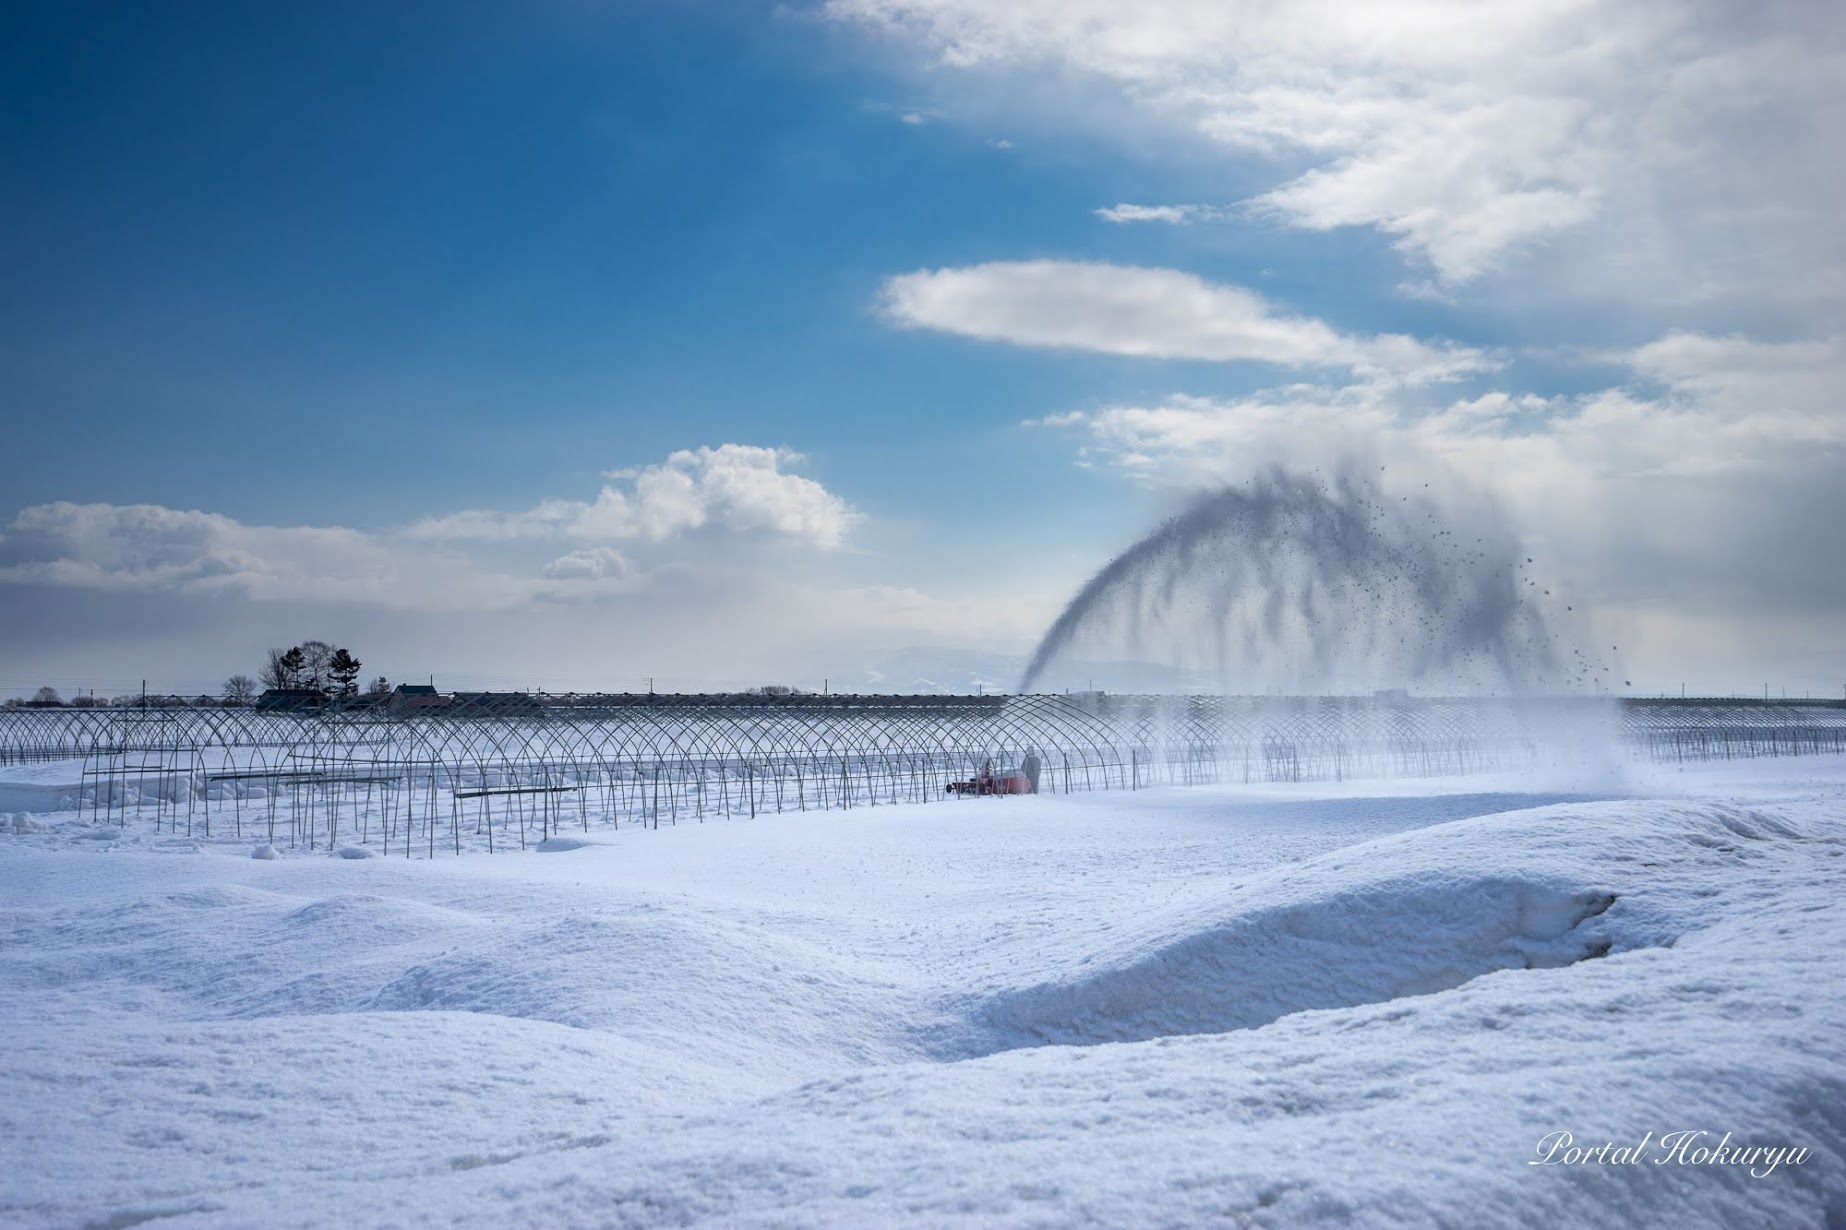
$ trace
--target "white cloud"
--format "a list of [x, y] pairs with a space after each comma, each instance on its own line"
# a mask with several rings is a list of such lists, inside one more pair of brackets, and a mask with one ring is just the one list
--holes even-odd
[[1088, 439], [1085, 450], [1156, 484], [1241, 478], [1277, 464], [1320, 465], [1353, 445], [1409, 459], [1424, 451], [1462, 462], [1504, 487], [1526, 490], [1535, 501], [1590, 478], [1610, 481], [1768, 471], [1846, 449], [1846, 417], [1836, 409], [1836, 391], [1846, 380], [1846, 347], [1837, 342], [1773, 344], [1676, 332], [1618, 357], [1638, 375], [1665, 387], [1657, 396], [1617, 387], [1577, 396], [1545, 396], [1495, 391], [1433, 407], [1406, 398], [1390, 384], [1291, 385], [1228, 401], [1178, 395], [1152, 406], [1118, 406], [1046, 416], [1027, 425], [1080, 430]]
[[[593, 501], [550, 500], [518, 513], [469, 510], [421, 521], [398, 534], [376, 534], [339, 526], [267, 526], [246, 524], [221, 514], [148, 505], [52, 503], [25, 508], [15, 516], [0, 544], [0, 582], [111, 590], [233, 595], [266, 602], [327, 602], [402, 610], [511, 608], [539, 598], [591, 596], [639, 579], [627, 558], [605, 542], [626, 539], [663, 542], [705, 529], [734, 536], [766, 535], [815, 548], [836, 548], [859, 515], [818, 483], [782, 469], [801, 457], [787, 450], [729, 444], [674, 453], [660, 464], [617, 473]], [[523, 544], [561, 539], [583, 544], [529, 573], [473, 558], [453, 546], [467, 541], [518, 551]]]
[[1242, 480], [1284, 463], [1301, 470], [1339, 461], [1355, 441], [1374, 439], [1397, 424], [1384, 392], [1372, 385], [1329, 387], [1298, 384], [1230, 402], [1177, 394], [1158, 404], [1146, 406], [1118, 405], [1090, 412], [1072, 412], [1031, 421], [1028, 426], [1075, 430], [1085, 438], [1079, 457], [1114, 465], [1146, 485], [1184, 487]]
[[1447, 380], [1495, 366], [1481, 351], [1457, 346], [1432, 346], [1403, 335], [1356, 336], [1339, 333], [1319, 319], [1280, 314], [1258, 294], [1237, 286], [1209, 283], [1179, 270], [1043, 260], [918, 271], [888, 279], [881, 293], [882, 308], [894, 322], [996, 341], [1144, 357], [1266, 362], [1288, 367], [1342, 367], [1362, 376], [1418, 383]]
[[219, 514], [146, 505], [55, 503], [24, 508], [12, 521], [3, 549], [0, 580], [90, 589], [215, 594], [279, 602], [334, 602], [404, 609], [456, 606], [474, 609], [504, 607], [522, 599], [521, 582], [446, 552], [410, 548], [345, 527], [284, 527], [248, 525]]
[[[1475, 279], [1536, 242], [1583, 238], [1578, 256], [1541, 267], [1668, 286], [1675, 295], [1716, 297], [1747, 289], [1841, 301], [1842, 233], [1832, 217], [1846, 179], [1836, 143], [1846, 121], [1846, 10], [1831, 4], [1654, 3], [1647, 0], [1509, 0], [1304, 0], [1283, 4], [1188, 0], [828, 0], [832, 16], [882, 28], [931, 52], [939, 69], [1023, 74], [1044, 69], [1118, 93], [1157, 123], [1192, 133], [1230, 153], [1272, 158], [1294, 177], [1253, 194], [1253, 203], [1286, 222], [1310, 228], [1376, 226], [1449, 283]], [[1061, 113], [1082, 116], [1065, 92]]]
[[520, 513], [511, 514], [482, 510], [468, 510], [420, 520], [404, 531], [404, 537], [414, 540], [439, 542], [444, 541], [510, 542], [554, 537], [567, 533], [582, 517], [587, 506], [579, 502], [552, 500]]
[[[519, 567], [488, 563], [416, 542], [339, 527], [248, 526], [224, 515], [159, 507], [63, 504], [28, 507], [7, 523], [0, 541], [0, 622], [35, 634], [0, 638], [0, 668], [13, 677], [56, 681], [151, 674], [204, 680], [254, 668], [263, 646], [310, 634], [334, 637], [393, 679], [435, 673], [445, 686], [637, 689], [655, 675], [662, 691], [854, 677], [896, 645], [975, 639], [1022, 650], [1063, 591], [1026, 575], [999, 594], [980, 580], [953, 582], [944, 591], [880, 584], [849, 574], [866, 566], [865, 556], [766, 556], [757, 550], [706, 552], [641, 568], [610, 545], [587, 545]], [[513, 550], [503, 541], [491, 547], [496, 560]]]
[[636, 470], [616, 471], [607, 476], [629, 486], [605, 485], [593, 501], [552, 500], [521, 512], [469, 510], [417, 522], [404, 532], [407, 538], [428, 541], [509, 541], [550, 538], [596, 541], [631, 539], [661, 541], [704, 529], [746, 534], [763, 533], [822, 549], [838, 548], [860, 516], [847, 503], [814, 480], [783, 469], [805, 459], [789, 449], [725, 444], [672, 453], [664, 462]]
[[1229, 216], [1226, 210], [1198, 204], [1162, 205], [1145, 205], [1122, 203], [1113, 206], [1093, 211], [1099, 219], [1117, 224], [1140, 222], [1156, 222], [1180, 225], [1216, 220]]
[[1842, 374], [1846, 374], [1846, 342], [1837, 337], [1786, 343], [1763, 343], [1736, 335], [1717, 337], [1677, 330], [1652, 343], [1618, 356], [1638, 373], [1670, 386], [1677, 394], [1701, 397], [1734, 413], [1749, 410], [1779, 411], [1798, 406], [1818, 411], [1836, 404]]
[[629, 561], [619, 551], [609, 547], [590, 547], [571, 552], [553, 560], [544, 567], [543, 574], [546, 579], [572, 581], [607, 581], [625, 579], [632, 571]]
[[[1612, 608], [1675, 607], [1674, 646], [1692, 634], [1750, 640], [1753, 628], [1807, 627], [1806, 662], [1834, 672], [1846, 634], [1846, 582], [1833, 527], [1846, 522], [1846, 421], [1836, 392], [1846, 381], [1846, 232], [1836, 217], [1846, 189], [1846, 9], [1837, 4], [1643, 0], [1143, 0], [827, 0], [827, 12], [914, 46], [951, 107], [982, 123], [1085, 127], [1134, 147], [1136, 159], [1182, 164], [1193, 191], [1227, 204], [1213, 220], [1317, 229], [1370, 227], [1391, 240], [1409, 264], [1398, 292], [1481, 313], [1487, 336], [1540, 336], [1553, 362], [1563, 346], [1627, 368], [1621, 385], [1591, 392], [1492, 391], [1438, 401], [1430, 383], [1490, 368], [1483, 356], [1406, 337], [1355, 337], [1181, 272], [1042, 262], [917, 272], [887, 284], [886, 309], [899, 322], [1018, 344], [1192, 359], [1268, 359], [1304, 381], [1233, 400], [1156, 399], [1039, 420], [1080, 435], [1079, 464], [1116, 466], [1150, 487], [1238, 478], [1268, 463], [1310, 468], [1363, 445], [1393, 472], [1453, 468], [1512, 503], [1538, 540]], [[1207, 219], [1188, 204], [1122, 203], [1095, 211], [1105, 222], [1182, 225]]]
[[1335, 466], [1361, 455], [1387, 467], [1390, 480], [1418, 484], [1437, 475], [1458, 475], [1509, 505], [1557, 574], [1610, 607], [1669, 600], [1687, 625], [1737, 617], [1829, 616], [1837, 633], [1846, 603], [1846, 574], [1837, 568], [1837, 525], [1846, 524], [1846, 494], [1837, 479], [1846, 463], [1846, 416], [1838, 412], [1835, 391], [1846, 382], [1846, 348], [1836, 342], [1773, 344], [1678, 332], [1619, 356], [1642, 382], [1572, 397], [1491, 392], [1431, 407], [1383, 385], [1289, 386], [1230, 401], [1178, 396], [1153, 405], [1123, 405], [1054, 416], [1032, 424], [1079, 433], [1081, 462], [1113, 466], [1146, 486], [1182, 488], [1242, 480], [1279, 463], [1298, 470]]

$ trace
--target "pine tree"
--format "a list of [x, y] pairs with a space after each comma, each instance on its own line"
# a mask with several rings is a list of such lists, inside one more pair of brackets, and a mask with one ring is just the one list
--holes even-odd
[[328, 659], [327, 674], [332, 686], [331, 690], [334, 695], [347, 699], [358, 694], [357, 679], [363, 664], [344, 648], [335, 648]]

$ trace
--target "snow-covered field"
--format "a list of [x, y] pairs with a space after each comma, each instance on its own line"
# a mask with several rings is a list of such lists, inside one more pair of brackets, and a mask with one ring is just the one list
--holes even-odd
[[552, 840], [542, 850], [409, 861], [293, 853], [253, 860], [249, 843], [89, 825], [74, 811], [0, 818], [0, 1225], [1227, 1226], [1846, 1226], [1846, 759], [1820, 756], [1635, 771], [1583, 781], [1497, 778], [1165, 790], [800, 813]]

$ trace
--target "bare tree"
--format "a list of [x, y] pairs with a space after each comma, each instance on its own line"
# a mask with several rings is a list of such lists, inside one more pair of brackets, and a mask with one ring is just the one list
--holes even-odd
[[278, 690], [288, 690], [300, 687], [303, 662], [302, 650], [298, 647], [289, 649], [273, 648], [267, 651], [265, 664], [259, 672], [259, 681], [263, 687]]
[[53, 688], [49, 686], [42, 686], [35, 693], [30, 703], [37, 706], [63, 706], [63, 701], [59, 693]]
[[381, 675], [368, 684], [367, 693], [375, 697], [382, 697], [389, 694], [391, 690], [389, 683], [385, 676]]
[[321, 640], [308, 640], [290, 649], [269, 649], [265, 665], [258, 674], [261, 686], [279, 690], [305, 690], [348, 697], [358, 693], [357, 678], [363, 663], [348, 651]]
[[249, 676], [239, 673], [228, 678], [223, 685], [222, 697], [225, 702], [232, 705], [248, 705], [257, 693], [257, 682]]
[[335, 647], [325, 641], [307, 640], [296, 647], [302, 656], [301, 679], [299, 686], [322, 691], [331, 691], [334, 683], [330, 673], [332, 660], [336, 651]]

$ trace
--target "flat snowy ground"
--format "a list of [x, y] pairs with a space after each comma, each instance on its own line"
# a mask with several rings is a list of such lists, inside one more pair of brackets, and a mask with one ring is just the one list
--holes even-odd
[[[68, 811], [0, 824], [0, 1225], [1235, 1226], [1846, 1226], [1846, 759], [1813, 757], [1632, 774], [1590, 786], [1503, 778], [1181, 790], [974, 801], [593, 832], [582, 848], [425, 859], [250, 858], [250, 843], [93, 828]], [[1739, 1146], [1806, 1149], [1801, 1161], [1739, 1163]], [[1569, 1165], [1560, 1132], [1581, 1146], [1628, 1148]]]

